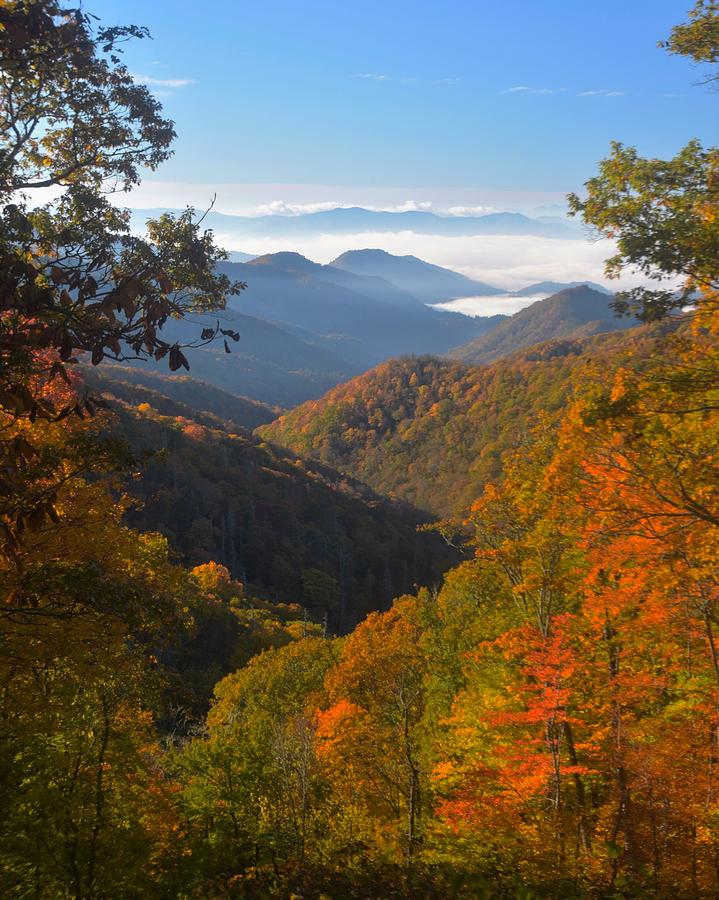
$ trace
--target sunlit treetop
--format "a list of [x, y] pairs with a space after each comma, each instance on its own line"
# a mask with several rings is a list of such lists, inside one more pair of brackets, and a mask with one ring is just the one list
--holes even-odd
[[[618, 294], [614, 306], [619, 314], [633, 314], [646, 321], [659, 319], [692, 303], [712, 309], [716, 307], [719, 288], [719, 148], [702, 148], [700, 141], [692, 140], [671, 160], [641, 158], [635, 148], [613, 143], [610, 157], [601, 162], [599, 174], [586, 182], [587, 195], [585, 200], [574, 194], [569, 195], [570, 212], [580, 216], [602, 236], [616, 240], [617, 252], [606, 261], [606, 274], [616, 278], [625, 270], [640, 273], [657, 283], [657, 289], [639, 288]], [[674, 27], [667, 42], [660, 44], [672, 53], [687, 56], [699, 63], [716, 64], [719, 60], [719, 3], [715, 0], [698, 0], [689, 16], [689, 22]], [[717, 81], [719, 74], [714, 68], [705, 80]]]

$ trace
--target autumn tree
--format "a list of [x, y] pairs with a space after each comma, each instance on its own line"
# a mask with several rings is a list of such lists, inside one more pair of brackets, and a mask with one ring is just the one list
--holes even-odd
[[[672, 31], [668, 40], [659, 44], [671, 53], [689, 57], [697, 63], [714, 65], [719, 62], [719, 4], [714, 0], [698, 0], [689, 14], [689, 21], [675, 26]], [[719, 77], [719, 73], [710, 70], [707, 75], [707, 81], [716, 81]]]
[[339, 662], [328, 675], [329, 708], [320, 714], [318, 728], [318, 750], [327, 778], [333, 786], [341, 811], [338, 821], [344, 820], [344, 828], [337, 828], [337, 838], [345, 830], [349, 845], [354, 841], [366, 844], [369, 856], [410, 865], [421, 848], [426, 777], [422, 760], [420, 726], [424, 711], [424, 658], [418, 643], [420, 628], [416, 599], [401, 598], [385, 614], [374, 613], [367, 617], [344, 642]]
[[20, 551], [19, 567], [7, 566], [0, 570], [0, 677], [2, 681], [0, 775], [3, 811], [0, 889], [6, 896], [19, 896], [29, 891], [39, 896], [111, 896], [151, 890], [157, 829], [148, 813], [154, 808], [158, 821], [172, 822], [170, 799], [158, 775], [156, 759], [159, 749], [153, 721], [161, 706], [162, 678], [157, 661], [165, 641], [183, 628], [180, 602], [184, 592], [182, 572], [169, 563], [167, 542], [156, 535], [139, 536], [122, 525], [123, 504], [114, 502], [102, 484], [85, 485], [76, 480], [59, 490], [57, 502], [63, 525], [51, 522], [27, 535]]
[[[125, 41], [147, 37], [147, 30], [136, 26], [96, 27], [92, 16], [52, 0], [11, 0], [0, 8], [0, 300], [1, 414], [3, 473], [0, 519], [4, 551], [12, 556], [21, 531], [53, 515], [52, 481], [59, 473], [53, 465], [31, 472], [38, 459], [27, 423], [93, 413], [94, 401], [75, 396], [58, 405], [47, 385], [55, 378], [71, 383], [67, 366], [88, 353], [94, 365], [106, 358], [167, 358], [171, 371], [189, 365], [179, 344], [162, 338], [162, 327], [171, 317], [182, 318], [189, 310], [222, 310], [226, 295], [242, 288], [215, 272], [215, 264], [225, 257], [189, 209], [177, 217], [166, 215], [148, 223], [146, 238], [129, 234], [128, 214], [110, 203], [111, 193], [132, 189], [144, 168], [154, 169], [169, 156], [174, 127], [145, 87], [135, 83], [120, 57]], [[210, 341], [222, 328], [205, 328], [197, 342]], [[43, 202], [46, 193], [59, 192], [60, 196]], [[237, 340], [235, 332], [225, 329], [226, 336]]]

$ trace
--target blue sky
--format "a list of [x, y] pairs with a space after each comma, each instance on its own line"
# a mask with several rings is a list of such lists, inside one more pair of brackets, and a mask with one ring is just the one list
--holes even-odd
[[87, 0], [84, 7], [107, 23], [130, 22], [148, 25], [155, 39], [129, 46], [125, 54], [130, 70], [147, 79], [177, 124], [176, 156], [150, 177], [137, 205], [184, 195], [197, 202], [192, 186], [218, 187], [218, 209], [230, 212], [252, 203], [344, 200], [371, 203], [424, 199], [446, 205], [481, 204], [516, 208], [554, 202], [589, 178], [612, 138], [636, 145], [646, 155], [669, 156], [691, 136], [718, 143], [717, 96], [696, 85], [702, 70], [657, 48], [673, 24], [684, 19], [692, 0], [604, 0], [600, 3], [565, 0], [407, 2], [403, 0], [257, 0], [253, 2], [165, 0]]

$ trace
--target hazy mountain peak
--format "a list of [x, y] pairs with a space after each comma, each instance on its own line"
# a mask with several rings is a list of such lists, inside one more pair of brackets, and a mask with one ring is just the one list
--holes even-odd
[[502, 293], [499, 288], [476, 281], [450, 269], [432, 264], [411, 255], [398, 256], [376, 248], [347, 251], [332, 261], [331, 266], [360, 275], [371, 275], [380, 277], [413, 295], [425, 303], [435, 303], [457, 298], [484, 294], [488, 295]]
[[280, 251], [282, 252], [271, 253], [256, 257], [248, 262], [249, 265], [258, 266], [270, 266], [287, 270], [296, 271], [310, 271], [318, 267], [318, 264], [297, 252], [287, 251]]
[[586, 281], [574, 281], [566, 283], [553, 281], [543, 281], [534, 283], [523, 288], [512, 292], [513, 296], [530, 296], [543, 293], [548, 294], [555, 294], [567, 289], [584, 286], [609, 296], [613, 293], [601, 285], [597, 283], [588, 280]]
[[329, 265], [335, 265], [340, 262], [345, 261], [350, 261], [359, 258], [367, 258], [365, 259], [375, 258], [379, 259], [384, 258], [395, 258], [391, 253], [379, 248], [366, 248], [362, 249], [348, 250], [341, 254], [334, 260]]

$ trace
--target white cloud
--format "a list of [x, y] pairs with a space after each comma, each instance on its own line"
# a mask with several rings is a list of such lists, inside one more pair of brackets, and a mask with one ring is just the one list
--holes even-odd
[[254, 216], [274, 215], [283, 216], [294, 216], [337, 209], [345, 209], [360, 205], [365, 209], [380, 212], [388, 212], [435, 211], [435, 205], [430, 201], [423, 201], [407, 200], [400, 203], [375, 205], [369, 204], [348, 203], [337, 201], [324, 201], [312, 203], [292, 203], [281, 200], [275, 200], [268, 203], [260, 204], [245, 211], [245, 215]]
[[351, 75], [353, 78], [362, 79], [372, 80], [377, 81], [386, 81], [391, 80], [390, 76], [385, 74], [371, 73], [359, 73]]
[[372, 206], [364, 207], [375, 211], [396, 212], [410, 212], [414, 211], [431, 212], [435, 211], [435, 207], [431, 201], [423, 201], [407, 200], [401, 203], [392, 205]]
[[445, 211], [446, 215], [453, 217], [470, 217], [481, 216], [495, 213], [499, 211], [495, 206], [450, 206]]
[[167, 88], [171, 88], [175, 89], [184, 87], [195, 83], [194, 79], [178, 78], [172, 78], [166, 79], [140, 74], [133, 74], [134, 80], [139, 83], [144, 84], [149, 87]]
[[517, 297], [510, 294], [466, 297], [439, 304], [433, 304], [433, 308], [460, 313], [471, 316], [490, 316], [498, 314], [510, 315], [540, 300], [545, 299], [549, 294], [544, 293], [536, 295]]
[[342, 207], [341, 203], [332, 201], [328, 201], [313, 203], [295, 204], [280, 200], [276, 200], [268, 203], [259, 205], [249, 210], [247, 214], [253, 216], [275, 215], [284, 216], [295, 216], [303, 214], [325, 211]]
[[398, 203], [372, 204], [346, 203], [338, 201], [326, 201], [311, 203], [292, 203], [282, 200], [276, 200], [255, 206], [245, 211], [244, 215], [253, 216], [275, 215], [280, 216], [294, 216], [337, 209], [343, 209], [360, 206], [364, 209], [377, 212], [391, 212], [395, 213], [410, 212], [432, 212], [438, 215], [453, 217], [470, 216], [481, 216], [499, 211], [496, 207], [486, 206], [452, 206], [446, 207], [428, 200], [422, 201], [409, 199]]
[[524, 85], [519, 85], [506, 89], [500, 93], [522, 93], [546, 95], [561, 93], [568, 91], [566, 87], [555, 88], [541, 87], [535, 87]]
[[599, 96], [612, 97], [623, 96], [625, 92], [621, 91], [602, 89], [597, 90], [588, 90], [580, 92], [578, 96], [586, 97]]
[[[504, 90], [500, 93], [509, 94], [522, 94], [545, 95], [551, 95], [568, 92], [568, 87], [551, 88], [549, 87], [539, 87], [524, 85], [517, 85]], [[602, 89], [596, 90], [587, 90], [579, 92], [578, 96], [585, 97], [598, 96], [613, 97], [624, 96], [624, 92], [615, 90]]]

